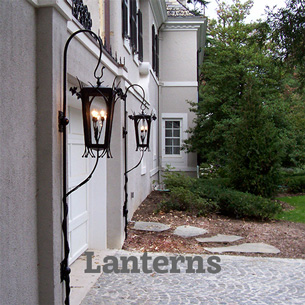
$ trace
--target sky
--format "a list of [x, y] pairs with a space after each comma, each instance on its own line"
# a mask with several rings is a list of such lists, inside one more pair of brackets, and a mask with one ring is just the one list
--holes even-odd
[[[251, 10], [251, 14], [250, 15], [247, 19], [248, 22], [253, 21], [254, 21], [261, 18], [264, 19], [262, 15], [263, 13], [264, 15], [265, 6], [267, 5], [270, 7], [277, 6], [277, 8], [284, 7], [285, 7], [285, 0], [254, 0], [254, 4]], [[217, 4], [216, 0], [207, 0], [210, 2], [207, 6], [206, 11], [206, 15], [210, 18], [216, 18], [217, 14], [216, 15]], [[229, 0], [225, 0], [225, 2], [229, 3], [233, 3]], [[219, 1], [222, 2], [222, 0]]]

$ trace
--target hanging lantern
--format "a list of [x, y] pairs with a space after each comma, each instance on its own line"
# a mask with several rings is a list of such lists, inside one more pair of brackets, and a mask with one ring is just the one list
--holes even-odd
[[98, 152], [97, 156], [102, 157], [107, 153], [107, 157], [111, 157], [110, 145], [114, 111], [114, 106], [117, 99], [119, 97], [120, 89], [105, 87], [100, 87], [98, 82], [98, 86], [85, 87], [81, 86], [80, 92], [76, 93], [76, 88], [77, 87], [71, 88], [72, 94], [77, 94], [77, 98], [81, 98], [82, 104], [83, 126], [84, 130], [85, 150], [83, 157], [88, 157], [88, 155], [94, 158], [93, 150]]
[[153, 114], [149, 115], [145, 113], [143, 109], [141, 113], [137, 114], [129, 115], [129, 118], [133, 120], [134, 122], [136, 141], [137, 146], [136, 150], [144, 151], [149, 150], [149, 145], [151, 129], [151, 124], [152, 120], [156, 120], [158, 118]]

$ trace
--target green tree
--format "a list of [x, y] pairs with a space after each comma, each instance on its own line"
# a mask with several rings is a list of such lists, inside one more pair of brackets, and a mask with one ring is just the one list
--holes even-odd
[[246, 1], [243, 5], [239, 0], [234, 0], [231, 6], [221, 3], [218, 10], [218, 19], [210, 21], [208, 29], [208, 42], [202, 67], [199, 103], [191, 103], [192, 111], [196, 112], [195, 127], [189, 130], [191, 134], [184, 147], [189, 151], [197, 152], [202, 160], [223, 165], [226, 163], [227, 155], [226, 139], [240, 116], [241, 109], [247, 89], [249, 77], [252, 77], [260, 101], [265, 103], [274, 117], [279, 117], [276, 102], [279, 95], [278, 90], [281, 85], [281, 68], [269, 54], [270, 50], [266, 43], [268, 28], [266, 24], [255, 23], [245, 24], [245, 18], [249, 15], [253, 0]]
[[282, 98], [286, 106], [286, 118], [288, 123], [286, 128], [287, 138], [287, 152], [284, 158], [283, 163], [283, 167], [300, 167], [305, 164], [305, 106], [304, 87], [302, 90], [299, 79], [299, 75], [292, 73], [287, 72], [285, 77], [284, 84], [284, 90], [282, 93]]
[[[208, 42], [202, 67], [199, 104], [193, 103], [191, 109], [196, 112], [195, 127], [189, 130], [190, 136], [185, 145], [186, 150], [197, 152], [200, 156], [202, 161], [217, 163], [228, 169], [227, 173], [236, 187], [243, 190], [266, 196], [272, 195], [274, 184], [273, 179], [277, 174], [282, 156], [288, 140], [286, 130], [288, 122], [286, 118], [286, 106], [281, 96], [283, 85], [283, 72], [281, 60], [273, 55], [274, 44], [269, 40], [270, 34], [270, 29], [267, 23], [261, 22], [246, 24], [245, 20], [253, 5], [253, 1], [249, 0], [243, 3], [239, 0], [234, 0], [232, 5], [220, 3], [218, 11], [218, 18], [210, 22], [208, 30]], [[239, 176], [250, 181], [239, 188]], [[249, 164], [249, 155], [252, 159]]]
[[286, 0], [286, 7], [280, 9], [276, 11], [274, 8], [268, 10], [268, 23], [272, 30], [272, 34], [271, 37], [273, 41], [278, 47], [278, 55], [284, 59], [287, 64], [297, 72], [299, 73], [301, 84], [304, 85], [305, 67], [305, 4], [304, 0]]
[[248, 86], [243, 105], [240, 117], [232, 129], [226, 142], [228, 151], [227, 160], [227, 173], [233, 187], [238, 190], [266, 197], [271, 197], [277, 189], [279, 181], [279, 171], [284, 151], [283, 146], [280, 140], [278, 130], [268, 114], [265, 106], [256, 95], [257, 88], [252, 87], [253, 79], [249, 79]]

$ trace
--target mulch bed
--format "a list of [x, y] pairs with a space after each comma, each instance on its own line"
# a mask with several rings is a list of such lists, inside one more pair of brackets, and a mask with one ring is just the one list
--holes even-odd
[[[252, 254], [224, 253], [227, 254], [249, 256], [274, 257], [289, 258], [298, 258], [305, 259], [305, 224], [292, 222], [275, 220], [262, 222], [239, 219], [234, 219], [224, 216], [215, 214], [207, 217], [199, 217], [186, 212], [174, 211], [167, 213], [155, 213], [157, 209], [157, 205], [163, 198], [164, 193], [155, 191], [146, 198], [136, 211], [131, 221], [128, 226], [128, 236], [124, 244], [123, 249], [130, 251], [165, 252], [175, 253], [212, 254], [204, 249], [204, 247], [220, 247], [228, 245], [235, 245], [243, 243], [266, 243], [276, 247], [281, 251], [279, 254]], [[230, 244], [222, 243], [198, 243], [195, 238], [183, 238], [172, 234], [176, 227], [183, 225], [191, 225], [206, 229], [210, 232], [203, 236], [208, 237], [218, 234], [227, 234], [238, 235], [244, 237], [243, 239]], [[152, 232], [133, 230], [133, 221], [139, 221], [160, 222], [171, 226], [170, 230], [162, 232]], [[285, 208], [291, 208], [286, 205]]]

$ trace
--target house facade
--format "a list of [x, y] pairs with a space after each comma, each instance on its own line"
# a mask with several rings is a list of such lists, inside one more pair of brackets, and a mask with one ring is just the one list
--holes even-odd
[[[60, 280], [60, 263], [63, 257], [62, 234], [63, 158], [62, 135], [58, 127], [58, 113], [63, 108], [63, 51], [67, 40], [72, 33], [87, 27], [102, 37], [104, 44], [102, 59], [103, 71], [103, 86], [111, 87], [114, 81], [124, 91], [132, 84], [142, 85], [145, 93], [146, 112], [156, 114], [157, 120], [152, 123], [150, 151], [146, 152], [139, 166], [128, 174], [127, 189], [123, 173], [136, 165], [141, 157], [141, 152], [137, 151], [132, 120], [127, 120], [127, 148], [126, 152], [123, 128], [125, 116], [139, 112], [143, 97], [142, 91], [136, 88], [128, 90], [125, 114], [124, 103], [119, 100], [115, 105], [111, 144], [112, 158], [102, 158], [91, 180], [68, 197], [69, 213], [68, 233], [70, 248], [70, 264], [87, 249], [121, 248], [125, 237], [125, 222], [123, 214], [126, 190], [128, 195], [127, 209], [129, 220], [135, 210], [152, 190], [152, 181], [161, 179], [161, 171], [168, 163], [180, 170], [192, 173], [196, 171], [196, 156], [181, 151], [180, 146], [187, 135], [186, 131], [192, 124], [193, 116], [186, 101], [197, 101], [197, 68], [202, 60], [206, 22], [205, 18], [193, 16], [185, 7], [183, 1], [167, 0], [23, 0], [19, 1], [3, 0], [0, 21], [1, 78], [0, 163], [1, 210], [0, 214], [1, 250], [0, 285], [1, 304], [62, 304], [64, 293], [63, 285]], [[75, 187], [89, 175], [95, 163], [94, 158], [82, 158], [84, 147], [81, 102], [67, 91], [67, 115], [70, 122], [67, 127], [67, 167], [68, 189]], [[99, 56], [99, 46], [88, 34], [81, 33], [71, 40], [67, 55], [67, 89], [79, 85], [79, 81], [85, 84], [95, 83], [93, 72]]]

